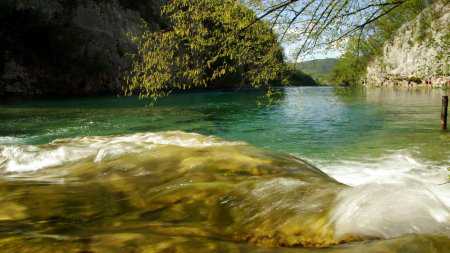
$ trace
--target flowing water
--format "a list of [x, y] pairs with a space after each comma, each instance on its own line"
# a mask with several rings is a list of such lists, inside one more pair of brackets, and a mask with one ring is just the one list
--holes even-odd
[[439, 130], [440, 99], [444, 91], [419, 89], [379, 89], [341, 90], [316, 88], [284, 88], [280, 101], [272, 105], [258, 106], [263, 94], [256, 92], [225, 93], [219, 92], [180, 94], [162, 99], [153, 107], [135, 98], [99, 98], [11, 102], [0, 106], [0, 252], [293, 252], [450, 252], [450, 134]]

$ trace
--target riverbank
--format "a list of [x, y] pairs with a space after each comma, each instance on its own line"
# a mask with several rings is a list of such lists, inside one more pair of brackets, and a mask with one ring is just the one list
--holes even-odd
[[413, 77], [409, 78], [406, 78], [398, 76], [388, 76], [383, 77], [383, 79], [377, 79], [377, 82], [365, 81], [362, 85], [369, 87], [387, 87], [391, 86], [398, 87], [404, 87], [411, 88], [415, 87], [424, 88], [439, 88], [446, 89], [450, 88], [450, 77], [446, 76], [436, 77], [427, 78], [423, 79]]

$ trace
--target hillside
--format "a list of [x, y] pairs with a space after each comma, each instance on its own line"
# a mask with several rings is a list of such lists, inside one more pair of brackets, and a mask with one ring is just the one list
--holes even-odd
[[328, 58], [326, 59], [317, 59], [309, 61], [305, 61], [298, 64], [298, 68], [303, 72], [309, 75], [317, 82], [321, 84], [327, 84], [331, 81], [329, 81], [329, 76], [333, 68], [338, 60], [333, 58]]

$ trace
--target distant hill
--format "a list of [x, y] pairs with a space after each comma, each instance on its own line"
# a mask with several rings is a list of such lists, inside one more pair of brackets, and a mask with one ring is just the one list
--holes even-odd
[[295, 65], [289, 63], [289, 67], [290, 71], [289, 71], [287, 80], [288, 80], [290, 86], [314, 86], [321, 85], [317, 82], [316, 82], [314, 78], [300, 70], [301, 69], [295, 69]]
[[337, 63], [338, 59], [332, 58], [329, 58], [325, 59], [318, 59], [309, 61], [305, 61], [300, 63], [297, 65], [300, 70], [314, 78], [315, 81], [321, 84], [328, 84], [329, 82], [328, 78], [332, 70], [336, 63]]

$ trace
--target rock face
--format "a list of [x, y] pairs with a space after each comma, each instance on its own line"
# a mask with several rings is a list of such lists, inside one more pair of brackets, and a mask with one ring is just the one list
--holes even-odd
[[383, 50], [383, 54], [379, 57], [375, 58], [368, 66], [367, 70], [366, 83], [369, 85], [376, 85], [391, 84], [398, 85], [403, 84], [408, 85], [412, 85], [413, 83], [430, 84], [437, 86], [449, 85], [450, 78], [450, 5], [447, 1], [438, 1], [425, 10], [413, 20], [403, 25], [397, 32], [393, 39], [385, 44]]
[[141, 31], [145, 21], [150, 29], [158, 29], [160, 22], [160, 0], [114, 0], [110, 1], [102, 0], [7, 0], [0, 3], [0, 85], [0, 96], [36, 96], [40, 95], [57, 96], [95, 95], [109, 93], [118, 93], [121, 89], [121, 74], [131, 64], [127, 55], [136, 48], [127, 34], [135, 34]]

